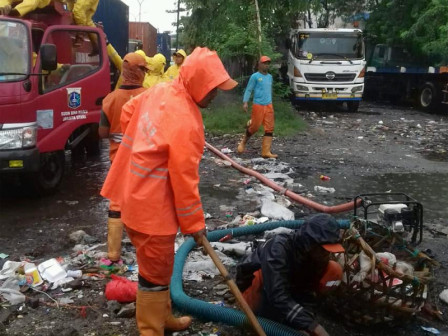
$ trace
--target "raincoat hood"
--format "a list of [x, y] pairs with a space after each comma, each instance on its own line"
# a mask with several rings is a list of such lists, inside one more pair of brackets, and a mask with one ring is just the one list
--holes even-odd
[[165, 63], [166, 65], [166, 60], [165, 56], [159, 53], [159, 54], [154, 55], [151, 59], [149, 65], [150, 63], [150, 74], [153, 75], [162, 75], [164, 71]]
[[340, 242], [340, 229], [336, 220], [334, 217], [328, 214], [316, 214], [308, 217], [300, 228], [294, 232], [293, 243], [302, 253], [307, 252], [315, 245], [334, 244]]
[[142, 67], [147, 67], [146, 61], [144, 57], [137, 53], [130, 53], [125, 56], [122, 65], [122, 74], [123, 80], [122, 85], [136, 85], [141, 86], [143, 82], [146, 73], [141, 70]]
[[200, 102], [209, 92], [228, 80], [231, 79], [220, 59], [215, 51], [211, 51], [207, 48], [197, 47], [184, 61], [180, 70], [179, 79], [183, 84], [187, 91], [196, 103]]
[[184, 60], [187, 56], [186, 52], [182, 49], [177, 50], [174, 54], [173, 52], [173, 55], [178, 54], [182, 55], [184, 58]]

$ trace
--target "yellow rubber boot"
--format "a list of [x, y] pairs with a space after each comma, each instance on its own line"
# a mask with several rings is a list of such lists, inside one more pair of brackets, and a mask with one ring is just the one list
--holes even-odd
[[167, 318], [165, 324], [165, 329], [171, 331], [181, 331], [186, 329], [190, 326], [192, 322], [192, 318], [189, 316], [184, 316], [176, 318], [172, 313], [171, 299], [168, 302], [168, 313]]
[[120, 260], [121, 254], [121, 246], [123, 231], [123, 224], [120, 218], [113, 218], [109, 217], [108, 220], [108, 258], [112, 261], [116, 261]]
[[272, 137], [273, 136], [265, 136], [263, 137], [262, 148], [262, 157], [265, 158], [277, 158], [278, 156], [278, 155], [271, 153]]
[[248, 140], [248, 137], [246, 133], [243, 138], [239, 144], [238, 143], [237, 152], [239, 153], [243, 153], [245, 151], [245, 147]]
[[136, 307], [136, 319], [138, 328], [141, 336], [164, 336], [165, 322], [167, 318], [168, 311], [167, 306], [170, 299], [168, 290], [152, 292], [153, 291], [144, 291], [139, 289], [137, 292]]

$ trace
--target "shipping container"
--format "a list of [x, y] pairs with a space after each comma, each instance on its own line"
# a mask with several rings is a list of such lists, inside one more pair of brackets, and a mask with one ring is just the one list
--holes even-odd
[[[129, 39], [135, 43], [131, 44], [135, 46], [140, 42], [142, 43], [142, 49], [146, 55], [152, 57], [157, 53], [157, 29], [147, 22], [129, 22]], [[135, 51], [134, 49], [129, 51]]]
[[167, 68], [170, 64], [171, 58], [172, 58], [171, 47], [171, 38], [168, 32], [163, 32], [165, 33], [158, 33], [157, 36], [157, 52], [163, 54], [165, 57], [167, 62], [166, 66]]
[[126, 4], [119, 0], [100, 0], [96, 12], [92, 20], [97, 23], [101, 22], [104, 28], [104, 31], [107, 35], [109, 41], [117, 51], [122, 58], [128, 53], [128, 42], [129, 38], [128, 34], [129, 30], [129, 8]]

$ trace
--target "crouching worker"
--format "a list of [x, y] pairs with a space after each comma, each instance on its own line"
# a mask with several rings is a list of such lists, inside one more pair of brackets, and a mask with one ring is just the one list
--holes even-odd
[[172, 315], [169, 286], [173, 268], [175, 238], [179, 229], [184, 234], [191, 234], [199, 246], [206, 232], [203, 208], [199, 193], [199, 165], [205, 144], [203, 123], [201, 113], [198, 107], [206, 107], [217, 94], [218, 89], [229, 90], [236, 86], [236, 82], [230, 78], [217, 54], [205, 48], [196, 48], [183, 64], [178, 78], [171, 82], [161, 83], [146, 91], [125, 104], [122, 111], [121, 124], [125, 133], [102, 190], [102, 195], [119, 204], [123, 222], [129, 237], [136, 249], [139, 274], [139, 283], [136, 305], [136, 320], [141, 336], [164, 336], [164, 330], [185, 330], [191, 323], [191, 318], [187, 316], [177, 318]]
[[[123, 133], [120, 122], [121, 113], [123, 105], [133, 98], [146, 90], [142, 86], [145, 74], [147, 70], [146, 60], [141, 56], [135, 53], [129, 53], [124, 58], [122, 66], [122, 85], [116, 90], [107, 95], [103, 101], [100, 121], [99, 134], [100, 138], [109, 138], [109, 153], [110, 161], [113, 162], [118, 149], [123, 137]], [[108, 214], [108, 257], [111, 261], [116, 262], [120, 260], [121, 254], [121, 244], [123, 232], [123, 225], [121, 219], [121, 214], [119, 205], [111, 200]]]
[[256, 314], [308, 333], [313, 336], [325, 336], [329, 335], [323, 327], [316, 322], [312, 308], [315, 304], [316, 293], [321, 293], [339, 285], [342, 277], [342, 268], [337, 262], [330, 260], [330, 254], [344, 252], [344, 248], [339, 244], [340, 238], [340, 230], [337, 222], [332, 216], [325, 214], [317, 214], [308, 218], [300, 228], [289, 233], [279, 234], [257, 247], [255, 251], [240, 262], [237, 266], [236, 281], [246, 300]]

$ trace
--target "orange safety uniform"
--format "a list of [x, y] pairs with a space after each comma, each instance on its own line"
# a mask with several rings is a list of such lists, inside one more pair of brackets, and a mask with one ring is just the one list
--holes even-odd
[[102, 109], [108, 120], [110, 125], [109, 136], [109, 155], [111, 162], [114, 160], [117, 151], [120, 144], [122, 140], [123, 135], [121, 126], [120, 122], [121, 110], [124, 104], [125, 104], [134, 97], [147, 90], [141, 86], [122, 86], [118, 89], [117, 89], [108, 95], [103, 101]]
[[274, 110], [272, 104], [265, 105], [253, 104], [252, 109], [251, 119], [249, 125], [248, 130], [250, 134], [255, 134], [259, 129], [262, 124], [264, 128], [265, 134], [272, 134], [274, 130]]
[[[174, 237], [179, 229], [185, 234], [195, 233], [205, 228], [204, 214], [198, 188], [199, 182], [199, 166], [205, 142], [202, 116], [197, 104], [212, 90], [230, 78], [216, 53], [204, 48], [196, 48], [195, 52], [184, 62], [178, 78], [171, 82], [159, 84], [139, 95], [124, 106], [122, 113], [122, 129], [126, 130], [121, 143], [102, 190], [102, 195], [118, 203], [121, 208], [122, 220], [136, 249], [140, 275], [147, 281], [160, 285], [168, 285], [171, 274], [174, 251]], [[164, 236], [171, 241], [171, 249], [146, 248], [145, 244], [152, 244], [153, 236]], [[164, 263], [150, 264], [155, 257], [168, 262]], [[166, 279], [165, 283], [161, 283], [161, 278]]]

